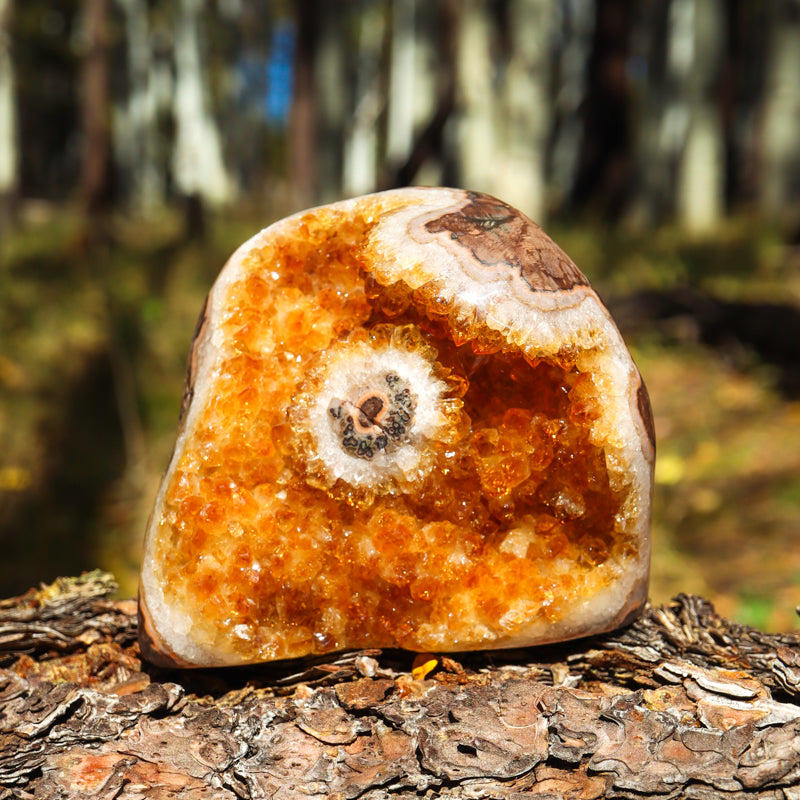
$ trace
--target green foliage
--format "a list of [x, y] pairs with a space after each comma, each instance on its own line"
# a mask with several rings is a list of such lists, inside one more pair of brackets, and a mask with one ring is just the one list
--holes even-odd
[[738, 216], [725, 221], [714, 234], [700, 238], [693, 238], [680, 228], [672, 225], [653, 230], [631, 232], [616, 226], [551, 226], [550, 233], [594, 283], [611, 295], [624, 294], [643, 289], [665, 290], [688, 285], [726, 299], [786, 299], [787, 281], [795, 292], [800, 292], [800, 271], [791, 251], [785, 245], [785, 233], [777, 224], [768, 224], [760, 217]]
[[762, 596], [745, 594], [740, 598], [737, 616], [739, 621], [744, 624], [763, 630], [769, 626], [775, 606], [774, 598]]

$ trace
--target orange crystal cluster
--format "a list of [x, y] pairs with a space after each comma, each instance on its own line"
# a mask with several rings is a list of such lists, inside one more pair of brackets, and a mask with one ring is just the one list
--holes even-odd
[[[635, 546], [618, 520], [626, 486], [611, 486], [602, 447], [592, 442], [591, 423], [600, 413], [591, 375], [579, 373], [568, 352], [552, 360], [530, 361], [479, 322], [454, 324], [452, 309], [434, 286], [412, 291], [403, 282], [379, 286], [357, 247], [370, 223], [366, 218], [327, 219], [317, 211], [300, 221], [293, 236], [270, 241], [246, 255], [242, 277], [227, 288], [223, 326], [225, 355], [165, 492], [156, 553], [166, 601], [186, 609], [200, 609], [191, 636], [208, 646], [250, 662], [361, 646], [398, 646], [419, 650], [476, 647], [511, 636], [524, 618], [560, 618], [585, 591], [599, 591], [615, 577], [597, 567], [627, 554]], [[449, 437], [424, 442], [430, 467], [403, 486], [375, 492], [349, 486], [346, 477], [327, 487], [309, 478], [310, 439], [299, 441], [289, 418], [316, 355], [343, 340], [384, 325], [411, 331], [407, 350], [419, 349], [447, 379], [447, 397], [460, 399]], [[443, 648], [442, 630], [450, 630], [449, 645]]]

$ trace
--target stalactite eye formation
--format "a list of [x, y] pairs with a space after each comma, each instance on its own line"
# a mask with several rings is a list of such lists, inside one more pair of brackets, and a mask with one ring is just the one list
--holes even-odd
[[246, 242], [230, 259], [210, 292], [194, 342], [176, 447], [158, 493], [146, 537], [139, 596], [141, 652], [155, 663], [173, 666], [233, 665], [367, 647], [400, 647], [424, 652], [528, 646], [611, 630], [637, 614], [647, 595], [654, 435], [647, 391], [610, 316], [581, 272], [538, 226], [507, 204], [485, 195], [449, 189], [402, 189], [312, 209], [276, 223]]
[[336, 342], [329, 348], [317, 354], [299, 393], [293, 398], [288, 411], [294, 432], [295, 448], [305, 469], [307, 482], [339, 494], [343, 491], [356, 500], [359, 489], [364, 496], [408, 489], [420, 483], [435, 462], [437, 454], [446, 443], [456, 438], [461, 401], [452, 395], [459, 387], [448, 383], [446, 371], [437, 363], [436, 352], [414, 326], [379, 325], [364, 335], [361, 330], [351, 339]]

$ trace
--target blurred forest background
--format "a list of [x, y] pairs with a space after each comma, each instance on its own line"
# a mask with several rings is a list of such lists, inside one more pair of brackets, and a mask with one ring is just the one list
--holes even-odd
[[60, 575], [102, 565], [119, 575], [125, 594], [135, 593], [141, 538], [159, 478], [172, 449], [188, 345], [204, 295], [229, 254], [241, 241], [277, 218], [315, 203], [412, 183], [454, 185], [494, 193], [544, 224], [601, 291], [629, 342], [651, 392], [659, 440], [652, 597], [661, 602], [680, 590], [704, 593], [728, 616], [771, 629], [797, 628], [800, 597], [800, 2], [796, 0], [294, 0], [0, 0], [0, 597]]

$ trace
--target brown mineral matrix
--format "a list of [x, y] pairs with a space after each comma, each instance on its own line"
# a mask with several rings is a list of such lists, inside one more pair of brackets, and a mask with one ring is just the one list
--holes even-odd
[[406, 189], [314, 209], [275, 224], [239, 248], [211, 291], [192, 351], [181, 429], [149, 526], [140, 592], [143, 651], [157, 662], [200, 666], [264, 661], [362, 647], [401, 647], [425, 652], [522, 646], [612, 629], [636, 614], [646, 596], [653, 455], [652, 421], [645, 388], [609, 315], [577, 267], [533, 222], [495, 198], [447, 189]]

